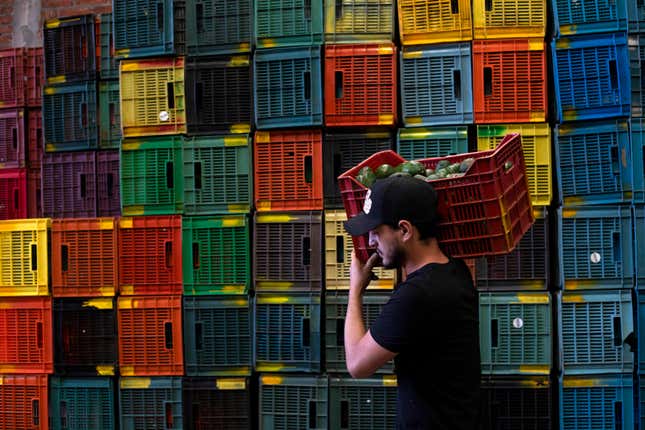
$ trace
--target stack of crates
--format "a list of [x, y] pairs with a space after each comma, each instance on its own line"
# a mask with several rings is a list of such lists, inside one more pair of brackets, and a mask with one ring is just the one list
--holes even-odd
[[42, 216], [40, 197], [40, 187], [42, 148], [42, 113], [43, 55], [43, 48], [15, 48], [0, 50], [0, 220], [3, 220]]
[[557, 211], [558, 265], [557, 320], [559, 334], [560, 424], [564, 429], [576, 428], [582, 424], [591, 429], [606, 428], [611, 421], [618, 428], [629, 429], [638, 427], [639, 366], [634, 353], [637, 349], [640, 301], [637, 275], [639, 262], [644, 220], [639, 217], [644, 203], [643, 194], [642, 145], [639, 126], [642, 113], [640, 96], [642, 92], [639, 30], [643, 23], [642, 5], [629, 1], [602, 2], [590, 0], [575, 3], [553, 0], [555, 38], [552, 43], [557, 122], [554, 132], [554, 147], [560, 194]]

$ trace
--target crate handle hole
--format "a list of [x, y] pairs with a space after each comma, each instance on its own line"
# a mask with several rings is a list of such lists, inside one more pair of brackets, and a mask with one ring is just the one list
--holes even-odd
[[157, 27], [160, 32], [163, 32], [164, 24], [164, 10], [163, 3], [159, 2], [156, 9], [157, 15]]
[[86, 190], [87, 185], [86, 180], [86, 176], [85, 174], [81, 174], [79, 175], [80, 189], [80, 195], [81, 199], [85, 198], [87, 194], [87, 188]]
[[336, 235], [336, 263], [340, 264], [345, 262], [345, 255], [344, 244], [345, 246], [344, 236], [340, 235]]
[[84, 128], [86, 128], [88, 123], [88, 118], [87, 105], [86, 103], [82, 103], [81, 106], [81, 126]]
[[618, 401], [614, 402], [614, 425], [616, 430], [620, 430], [623, 429], [623, 405], [622, 401]]
[[112, 173], [108, 173], [106, 178], [107, 182], [107, 193], [108, 197], [113, 197], [114, 195], [114, 176]]
[[168, 429], [172, 429], [173, 427], [173, 419], [172, 404], [168, 402], [166, 402], [164, 406], [165, 408], [165, 414], [166, 428]]
[[484, 94], [485, 96], [489, 96], [493, 94], [493, 72], [491, 67], [484, 67], [483, 71], [484, 87]]
[[42, 349], [43, 347], [43, 323], [39, 321], [36, 324], [37, 349]]
[[611, 146], [610, 149], [610, 155], [612, 167], [612, 170], [614, 175], [618, 175], [620, 172], [619, 162], [618, 151], [618, 147], [616, 146]]
[[495, 348], [498, 347], [499, 324], [498, 319], [491, 319], [491, 347]]
[[61, 270], [64, 272], [68, 271], [68, 266], [69, 262], [68, 255], [69, 249], [68, 245], [64, 244], [61, 244]]
[[198, 322], [196, 323], [195, 324], [195, 329], [196, 349], [198, 350], [202, 350], [203, 348], [203, 323], [199, 322]]
[[612, 232], [612, 238], [613, 256], [614, 262], [617, 262], [622, 261], [621, 242], [620, 237], [620, 233], [618, 232]]
[[309, 347], [310, 345], [310, 319], [308, 318], [303, 318], [302, 321], [302, 337], [301, 339], [303, 348], [304, 347]]
[[493, 9], [493, 0], [485, 0], [485, 10], [488, 11], [492, 11]]
[[38, 260], [37, 251], [37, 244], [31, 244], [31, 270], [35, 272], [38, 268], [38, 263], [37, 265]]
[[461, 99], [461, 71], [459, 70], [453, 70], [453, 94], [455, 99]]
[[336, 320], [336, 346], [344, 346], [344, 333], [345, 319], [340, 318]]
[[174, 109], [175, 107], [175, 98], [174, 83], [172, 82], [168, 82], [166, 83], [167, 95], [167, 100], [168, 108], [170, 109]]
[[458, 14], [459, 12], [459, 0], [451, 0], [451, 13], [454, 14]]
[[116, 125], [116, 108], [114, 103], [109, 103], [109, 119], [111, 127]]
[[313, 176], [313, 162], [312, 157], [311, 155], [307, 155], [305, 156], [304, 157], [304, 179], [306, 183], [311, 184], [313, 180], [312, 178]]
[[618, 75], [617, 64], [616, 60], [609, 60], [608, 63], [610, 79], [610, 82], [612, 90], [617, 90], [619, 85], [618, 79]]
[[194, 269], [199, 269], [200, 267], [200, 260], [199, 243], [195, 241], [192, 245], [193, 268]]
[[310, 237], [303, 237], [302, 240], [302, 265], [307, 266], [311, 265], [311, 241]]
[[195, 6], [195, 13], [197, 21], [197, 32], [200, 33], [204, 32], [204, 22], [203, 3], [196, 3]]
[[167, 268], [172, 268], [173, 266], [172, 262], [173, 258], [173, 244], [171, 241], [167, 241], [166, 243], [165, 241], [165, 263]]
[[306, 100], [310, 100], [311, 96], [311, 75], [309, 71], [305, 71], [304, 73], [303, 71], [303, 87], [304, 99]]
[[341, 400], [340, 404], [341, 410], [341, 422], [340, 427], [343, 429], [349, 429], [349, 401], [347, 400]]
[[344, 98], [343, 97], [343, 71], [337, 71], [339, 70], [335, 71], [335, 95], [336, 99]]
[[12, 128], [12, 145], [14, 150], [17, 150], [18, 144], [17, 128]]
[[166, 164], [166, 185], [168, 189], [173, 189], [174, 187], [174, 165], [173, 161], [167, 161]]
[[67, 428], [67, 402], [65, 401], [60, 401], [59, 407], [60, 415], [60, 419], [61, 427], [63, 428]]
[[164, 329], [165, 345], [166, 349], [173, 349], [173, 335], [172, 330], [173, 326], [172, 322], [165, 322], [164, 325]]
[[311, 20], [312, 8], [311, 0], [304, 0], [304, 16], [306, 20]]
[[203, 88], [204, 86], [202, 82], [196, 82], [195, 85], [195, 89], [196, 111], [199, 117], [202, 112], [203, 106], [203, 94], [204, 90]]
[[623, 344], [622, 338], [622, 330], [621, 317], [619, 316], [614, 316], [613, 319], [613, 342], [614, 346], [619, 347]]
[[195, 162], [194, 165], [194, 174], [195, 188], [201, 190], [202, 188], [202, 166], [201, 162]]
[[343, 0], [335, 0], [335, 19], [338, 20], [342, 17], [343, 13]]
[[[342, 163], [342, 154], [340, 153], [335, 153], [333, 157], [333, 168], [334, 172], [333, 175], [334, 179], [338, 177], [342, 172], [341, 173]], [[336, 183], [336, 187], [338, 187], [337, 182], [338, 181], [333, 181]]]
[[20, 203], [20, 196], [19, 189], [14, 189], [13, 192], [13, 196], [14, 210], [17, 211], [18, 211]]
[[10, 67], [10, 76], [9, 76], [11, 88], [15, 88], [15, 69], [12, 65], [12, 67]]
[[32, 421], [33, 425], [39, 425], [40, 421], [40, 412], [39, 407], [40, 401], [37, 399], [33, 399], [32, 402]]
[[316, 429], [317, 427], [317, 409], [316, 404], [317, 402], [313, 400], [309, 400], [308, 405], [308, 428], [311, 429]]

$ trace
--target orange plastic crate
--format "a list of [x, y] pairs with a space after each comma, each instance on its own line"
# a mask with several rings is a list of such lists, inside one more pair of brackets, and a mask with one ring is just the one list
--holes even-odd
[[32, 373], [53, 373], [53, 339], [52, 316], [52, 299], [48, 297], [8, 297], [0, 299], [0, 360], [0, 373], [9, 374]]
[[48, 375], [1, 375], [0, 380], [0, 430], [45, 430], [49, 429], [48, 388]]
[[371, 126], [378, 125], [391, 126], [397, 123], [397, 47], [393, 44], [388, 44], [368, 44], [326, 45], [325, 50], [325, 73], [324, 104], [325, 122], [327, 126]]
[[255, 133], [254, 152], [254, 191], [256, 210], [261, 211], [310, 210], [323, 210], [322, 135], [321, 130], [290, 130], [288, 131], [259, 131]]
[[184, 370], [181, 295], [176, 296], [132, 297], [119, 297], [118, 302], [118, 342], [120, 374], [124, 376], [158, 376], [183, 375]]
[[182, 294], [183, 289], [181, 216], [155, 216], [123, 217], [119, 219], [118, 245], [119, 291], [121, 295], [146, 295], [169, 294]]
[[51, 234], [52, 238], [51, 270], [52, 274], [52, 292], [54, 297], [85, 297], [114, 296], [118, 279], [117, 256], [117, 233], [116, 222], [114, 218], [89, 218], [85, 219], [56, 219], [52, 220]]
[[473, 40], [473, 85], [475, 122], [480, 124], [489, 123], [518, 122], [545, 122], [547, 117], [547, 92], [546, 53], [544, 39], [510, 39], [506, 40]]

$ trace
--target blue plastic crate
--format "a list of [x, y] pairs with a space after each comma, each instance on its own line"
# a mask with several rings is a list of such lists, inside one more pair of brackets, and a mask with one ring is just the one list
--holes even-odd
[[323, 43], [323, 0], [254, 0], [254, 35], [257, 48], [266, 48], [296, 46], [306, 46]]
[[402, 128], [398, 130], [396, 151], [404, 158], [409, 160], [438, 157], [468, 152], [468, 126], [454, 126], [456, 127], [406, 128]]
[[115, 392], [112, 378], [106, 377], [82, 378], [51, 376], [50, 381], [50, 404], [51, 430], [74, 429], [111, 430], [115, 428]]
[[392, 375], [359, 379], [334, 377], [330, 377], [329, 384], [329, 406], [330, 414], [329, 419], [330, 429], [355, 429], [388, 430], [396, 428], [397, 408], [397, 384], [396, 377]]
[[645, 120], [640, 118], [632, 118], [631, 123], [631, 145], [633, 169], [633, 188], [632, 195], [634, 203], [645, 203]]
[[561, 366], [565, 375], [584, 375], [608, 373], [631, 373], [634, 366], [634, 355], [635, 343], [632, 298], [631, 290], [605, 290], [607, 291], [559, 292], [556, 297], [559, 307], [560, 324], [558, 326], [559, 334], [558, 338]]
[[627, 120], [600, 121], [562, 124], [557, 126], [555, 134], [556, 158], [559, 184], [562, 200], [565, 206], [604, 204], [617, 204], [631, 201], [632, 181], [632, 156], [630, 142], [629, 125]]
[[253, 59], [254, 69], [254, 107], [255, 122], [258, 129], [267, 129], [285, 127], [308, 126], [322, 125], [323, 112], [322, 93], [321, 47], [317, 46], [302, 48], [260, 50], [256, 51]]
[[624, 430], [635, 430], [634, 403], [634, 386], [631, 373], [628, 375], [611, 375], [595, 377], [564, 377], [560, 386], [560, 429], [567, 430], [605, 430], [609, 429]]
[[561, 282], [565, 290], [632, 288], [634, 279], [633, 249], [632, 236], [633, 227], [630, 206], [601, 206], [566, 208], [559, 209], [557, 214], [559, 240], [558, 249], [561, 274]]
[[183, 300], [184, 308], [184, 365], [188, 376], [220, 375], [250, 375], [252, 367], [251, 322], [251, 314], [248, 296], [206, 297], [184, 296]]
[[642, 369], [645, 369], [645, 324], [645, 296], [641, 295], [640, 289], [635, 296], [638, 302], [637, 304], [636, 313], [635, 317], [638, 322], [637, 332], [638, 340], [638, 360], [639, 370], [642, 374]]
[[552, 44], [555, 90], [559, 122], [590, 119], [602, 119], [629, 115], [631, 98], [629, 62], [626, 33], [609, 33], [575, 36], [553, 40]]
[[615, 31], [623, 31], [627, 30], [627, 0], [582, 0], [578, 1], [564, 0], [552, 0], [556, 34], [561, 36], [566, 35]]
[[255, 369], [262, 372], [319, 372], [321, 356], [321, 301], [320, 296], [304, 295], [256, 294], [254, 304], [254, 345]]
[[500, 377], [486, 377], [482, 379], [481, 388], [481, 430], [551, 429], [555, 414], [552, 413], [554, 393], [555, 389], [549, 378], [544, 376]]
[[45, 150], [49, 152], [58, 151], [94, 149], [98, 143], [97, 92], [95, 81], [76, 84], [61, 85], [46, 87], [43, 92], [43, 122], [45, 142]]
[[136, 377], [121, 377], [119, 381], [119, 409], [120, 429], [125, 430], [152, 429], [179, 430], [183, 428], [182, 405], [182, 377], [154, 377], [150, 378]]
[[403, 49], [400, 55], [401, 81], [401, 94], [403, 118], [403, 122], [406, 127], [454, 124], [469, 124], [473, 122], [472, 75], [472, 60], [470, 42], [419, 47], [408, 47]]
[[323, 376], [288, 376], [272, 374], [265, 374], [259, 376], [259, 430], [289, 429], [328, 430], [328, 378]]
[[482, 374], [497, 374], [501, 375], [520, 374], [548, 375], [551, 371], [553, 330], [551, 324], [552, 309], [549, 292], [498, 293], [479, 293], [479, 328]]
[[186, 48], [188, 56], [214, 55], [244, 52], [250, 52], [252, 35], [252, 0], [186, 0]]
[[168, 55], [183, 55], [185, 51], [185, 10], [186, 2], [182, 0], [113, 0], [113, 21], [115, 56], [121, 58], [135, 58]]
[[634, 232], [633, 238], [634, 244], [634, 255], [636, 278], [636, 285], [639, 291], [645, 290], [645, 205], [641, 204], [635, 204], [632, 208], [633, 212]]
[[645, 36], [638, 34], [630, 34], [628, 38], [628, 45], [630, 65], [631, 87], [631, 109], [632, 117], [636, 117], [640, 118], [645, 116], [645, 72], [643, 68], [645, 61]]

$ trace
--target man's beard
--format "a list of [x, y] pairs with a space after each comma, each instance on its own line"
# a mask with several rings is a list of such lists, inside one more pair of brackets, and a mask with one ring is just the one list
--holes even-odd
[[386, 269], [396, 269], [400, 267], [403, 261], [404, 253], [401, 247], [397, 246], [393, 251], [390, 261], [386, 264], [383, 261], [383, 267]]

